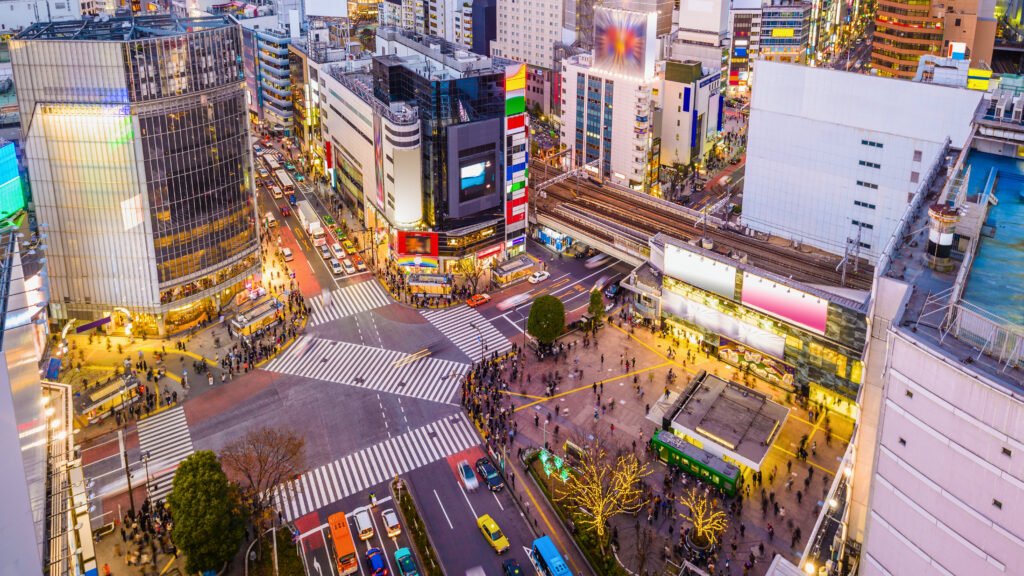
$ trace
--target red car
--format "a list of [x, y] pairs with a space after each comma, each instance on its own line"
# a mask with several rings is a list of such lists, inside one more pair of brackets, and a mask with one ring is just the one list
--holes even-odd
[[469, 307], [474, 308], [481, 305], [485, 304], [491, 300], [491, 298], [487, 293], [482, 293], [471, 296], [466, 302]]
[[290, 216], [291, 213], [290, 208], [288, 205], [282, 205], [279, 207], [282, 217], [286, 217]]

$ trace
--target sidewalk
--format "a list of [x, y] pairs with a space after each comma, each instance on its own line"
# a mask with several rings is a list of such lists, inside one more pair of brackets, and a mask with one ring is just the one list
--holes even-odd
[[[585, 444], [597, 433], [650, 463], [653, 471], [646, 481], [653, 496], [660, 498], [661, 506], [650, 506], [639, 514], [655, 532], [655, 541], [648, 549], [647, 570], [660, 574], [669, 558], [679, 563], [677, 542], [689, 523], [680, 518], [676, 497], [693, 478], [668, 480], [668, 468], [647, 452], [647, 442], [660, 423], [662, 413], [676, 399], [693, 374], [701, 370], [741, 383], [766, 394], [790, 408], [790, 415], [762, 465], [763, 482], [757, 482], [750, 469], [745, 471], [744, 500], [720, 497], [721, 507], [729, 516], [729, 528], [722, 537], [717, 571], [726, 574], [744, 575], [744, 564], [750, 563], [750, 574], [764, 573], [775, 552], [795, 560], [811, 530], [854, 426], [852, 422], [836, 414], [810, 416], [807, 409], [793, 404], [793, 395], [680, 343], [673, 358], [667, 354], [672, 341], [645, 328], [605, 324], [589, 347], [584, 347], [582, 332], [563, 337], [564, 344], [576, 343], [561, 359], [539, 359], [527, 349], [520, 379], [514, 380], [502, 394], [513, 402], [517, 446], [540, 447], [546, 438], [552, 449], [560, 453], [566, 438]], [[618, 558], [630, 570], [635, 572], [638, 562], [634, 517], [619, 516], [611, 522], [619, 537]], [[816, 453], [805, 462], [795, 457], [795, 447], [803, 434], [817, 445]], [[543, 378], [553, 378], [557, 373], [560, 379], [548, 397]], [[757, 504], [770, 493], [773, 505], [763, 512]], [[535, 504], [550, 512], [538, 491]], [[666, 384], [669, 368], [678, 376], [672, 384]], [[516, 464], [520, 479], [525, 472]], [[807, 497], [800, 499], [798, 493], [805, 491]]]

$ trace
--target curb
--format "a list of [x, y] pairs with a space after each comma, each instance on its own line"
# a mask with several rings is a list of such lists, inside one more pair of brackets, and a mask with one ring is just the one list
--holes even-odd
[[[420, 520], [423, 525], [423, 531], [429, 544], [432, 548], [433, 556], [437, 561], [439, 570], [443, 575], [445, 572], [441, 560], [437, 551], [437, 546], [434, 540], [426, 526], [426, 523], [420, 515]], [[394, 488], [394, 480], [390, 480], [388, 484], [389, 491], [396, 505], [395, 507], [405, 526], [411, 526], [402, 509], [400, 500], [395, 493]], [[419, 510], [422, 508], [411, 488], [411, 483], [408, 478], [399, 477], [395, 477], [402, 482], [405, 490], [408, 494], [419, 514]], [[410, 537], [410, 544], [416, 551], [421, 563], [424, 556], [416, 545], [415, 538]]]
[[538, 483], [527, 466], [526, 474], [533, 485], [547, 504], [552, 514], [582, 560], [591, 574], [597, 574], [586, 555], [582, 551], [572, 532], [569, 529], [555, 508], [555, 504], [550, 501], [544, 490]]

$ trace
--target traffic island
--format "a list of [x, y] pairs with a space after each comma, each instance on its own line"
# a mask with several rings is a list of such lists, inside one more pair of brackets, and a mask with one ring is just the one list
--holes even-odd
[[[276, 531], [277, 543], [277, 563], [278, 569], [277, 574], [284, 575], [301, 575], [306, 573], [291, 532], [288, 528], [282, 528]], [[251, 551], [247, 574], [251, 576], [274, 576], [274, 544], [269, 534], [265, 533], [260, 538], [260, 542], [255, 544]]]
[[436, 553], [409, 487], [407, 479], [397, 478], [389, 484], [393, 500], [398, 502], [403, 524], [408, 527], [419, 564], [425, 576], [443, 576]]
[[560, 499], [563, 483], [555, 473], [549, 473], [540, 457], [540, 450], [525, 454], [523, 458], [533, 482], [543, 493], [549, 504], [555, 512], [566, 531], [573, 539], [577, 548], [583, 555], [593, 571], [598, 574], [612, 576], [626, 576], [630, 574], [619, 563], [612, 552], [614, 548], [610, 544], [607, 553], [602, 554], [594, 531], [577, 529], [572, 519], [572, 513]]

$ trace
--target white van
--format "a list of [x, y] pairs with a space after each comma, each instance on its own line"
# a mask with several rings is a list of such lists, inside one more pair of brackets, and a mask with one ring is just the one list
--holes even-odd
[[294, 258], [293, 252], [289, 248], [285, 247], [281, 249], [281, 251], [285, 262], [291, 262]]
[[278, 226], [278, 222], [272, 212], [268, 211], [265, 215], [265, 220], [267, 228], [273, 228]]
[[363, 509], [355, 514], [355, 522], [359, 539], [364, 541], [372, 538], [375, 534], [374, 526], [372, 522], [371, 514], [367, 509]]

